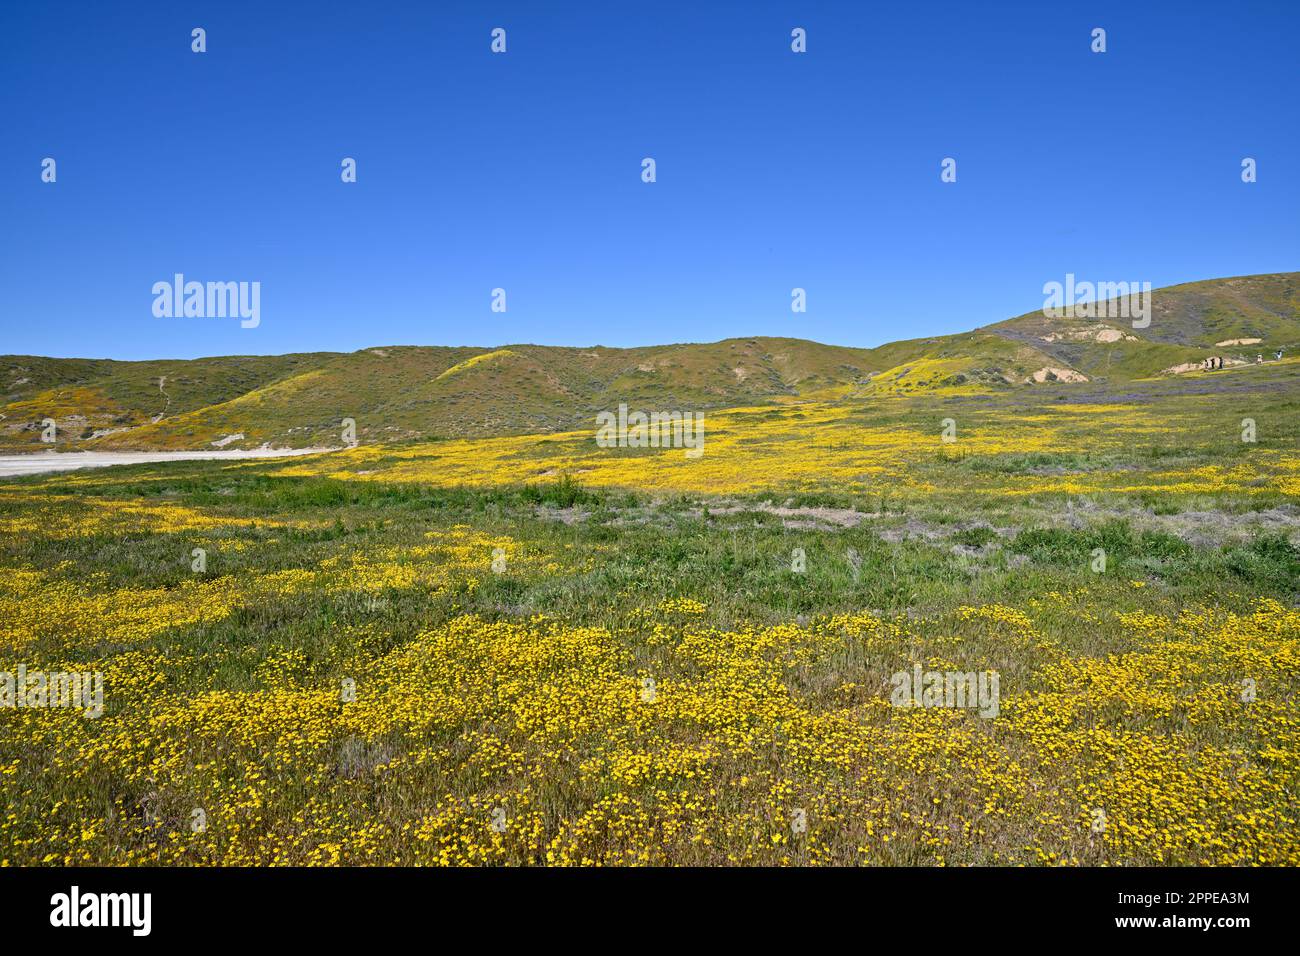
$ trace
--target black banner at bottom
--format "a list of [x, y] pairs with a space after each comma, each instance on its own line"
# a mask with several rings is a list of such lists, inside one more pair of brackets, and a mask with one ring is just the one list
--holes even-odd
[[690, 923], [694, 942], [763, 939], [791, 924], [815, 920], [820, 932], [842, 928], [859, 936], [909, 927], [923, 939], [946, 928], [968, 939], [971, 932], [1053, 932], [1055, 940], [1104, 937], [1188, 940], [1193, 935], [1228, 946], [1257, 930], [1280, 932], [1289, 921], [1284, 911], [1296, 888], [1295, 869], [844, 869], [840, 870], [704, 869], [597, 870], [253, 869], [86, 869], [0, 869], [0, 910], [10, 943], [37, 936], [75, 936], [80, 943], [113, 937], [123, 942], [174, 941], [342, 944], [351, 941], [372, 945], [386, 934], [460, 928], [496, 945], [513, 938], [533, 944], [573, 933], [615, 933], [612, 939], [652, 941], [668, 927]]

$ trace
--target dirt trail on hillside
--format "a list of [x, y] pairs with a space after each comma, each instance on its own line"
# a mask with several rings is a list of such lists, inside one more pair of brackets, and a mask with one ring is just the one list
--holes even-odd
[[12, 455], [0, 455], [0, 477], [43, 473], [131, 464], [189, 460], [230, 460], [272, 458], [329, 452], [337, 449], [329, 448], [306, 448], [302, 449], [267, 449], [161, 452], [52, 452]]

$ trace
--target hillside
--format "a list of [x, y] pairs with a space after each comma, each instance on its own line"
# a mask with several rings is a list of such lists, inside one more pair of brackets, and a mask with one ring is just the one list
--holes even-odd
[[0, 448], [41, 448], [41, 421], [48, 417], [57, 421], [59, 448], [197, 448], [241, 434], [223, 447], [338, 445], [343, 418], [354, 418], [362, 442], [547, 431], [570, 427], [622, 402], [668, 409], [716, 408], [811, 394], [851, 383], [865, 376], [872, 366], [868, 352], [792, 339], [754, 338], [699, 345], [671, 345], [632, 349], [572, 348], [514, 345], [502, 348], [379, 347], [348, 354], [317, 353], [269, 358], [234, 357], [178, 362], [125, 362], [7, 356], [0, 359], [7, 386], [0, 412]]
[[1129, 320], [1031, 313], [970, 332], [895, 342], [872, 349], [847, 348], [791, 338], [760, 337], [626, 349], [511, 345], [500, 348], [385, 346], [348, 353], [310, 353], [135, 362], [0, 356], [0, 451], [41, 450], [42, 421], [57, 422], [57, 449], [121, 449], [339, 445], [343, 419], [355, 419], [359, 441], [373, 442], [546, 432], [575, 427], [622, 402], [648, 409], [712, 409], [804, 399], [928, 393], [974, 394], [1041, 387], [1106, 387], [1141, 378], [1216, 375], [1199, 369], [1203, 359], [1218, 356], [1227, 370], [1300, 347], [1300, 272], [1209, 280], [1155, 290], [1150, 327], [1135, 330]]
[[987, 327], [986, 331], [1035, 347], [1091, 378], [1122, 380], [1155, 376], [1211, 356], [1225, 359], [1224, 365], [1253, 363], [1259, 354], [1270, 359], [1278, 347], [1290, 351], [1300, 344], [1300, 273], [1280, 273], [1201, 281], [1154, 290], [1150, 326], [1135, 330], [1129, 320], [1117, 318], [1048, 318], [1041, 312], [1030, 313]]

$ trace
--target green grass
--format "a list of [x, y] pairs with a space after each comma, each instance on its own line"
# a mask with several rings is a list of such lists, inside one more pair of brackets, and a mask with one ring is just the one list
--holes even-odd
[[[1155, 291], [1156, 316], [1147, 330], [1108, 323], [1138, 340], [1113, 343], [1045, 341], [1062, 327], [1089, 327], [1095, 320], [1051, 320], [1036, 312], [972, 332], [895, 342], [871, 349], [849, 348], [790, 338], [756, 337], [628, 349], [510, 345], [504, 348], [385, 346], [347, 354], [314, 353], [132, 362], [0, 355], [0, 450], [25, 451], [41, 448], [38, 424], [47, 413], [59, 420], [62, 448], [198, 448], [237, 432], [246, 437], [229, 447], [340, 445], [342, 419], [353, 418], [363, 443], [560, 431], [590, 424], [596, 413], [628, 402], [633, 408], [702, 410], [758, 404], [831, 390], [930, 397], [935, 389], [972, 389], [985, 393], [1018, 392], [1042, 403], [1044, 395], [1076, 397], [1103, 385], [1112, 390], [1158, 375], [1167, 368], [1215, 354], [1254, 362], [1255, 354], [1300, 347], [1300, 295], [1296, 272], [1199, 282]], [[1156, 383], [1173, 393], [1205, 386], [1227, 390], [1275, 375], [1266, 367]], [[1043, 367], [1074, 367], [1094, 380], [1087, 384], [1024, 386], [1025, 377]], [[1261, 337], [1260, 345], [1219, 348], [1214, 342], [1237, 337]], [[129, 429], [94, 439], [94, 430]], [[492, 361], [471, 361], [493, 352]]]

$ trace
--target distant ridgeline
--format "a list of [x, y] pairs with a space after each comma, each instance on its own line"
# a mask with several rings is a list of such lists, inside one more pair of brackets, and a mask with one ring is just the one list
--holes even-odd
[[[0, 356], [0, 451], [305, 447], [447, 438], [598, 429], [597, 416], [619, 409], [677, 409], [682, 424], [704, 410], [798, 400], [850, 400], [860, 396], [974, 394], [1049, 386], [1106, 388], [1139, 379], [1216, 374], [1249, 374], [1250, 369], [1288, 360], [1300, 347], [1300, 272], [1203, 281], [1151, 291], [1148, 283], [1081, 282], [1071, 275], [1045, 284], [1043, 309], [974, 331], [891, 343], [870, 349], [825, 345], [800, 339], [763, 337], [626, 349], [511, 345], [499, 348], [386, 346], [346, 354], [325, 352], [132, 362]], [[201, 283], [178, 276], [155, 287], [157, 309], [214, 311], [260, 323], [260, 290], [231, 283]], [[351, 421], [348, 443], [341, 440], [345, 420]]]

